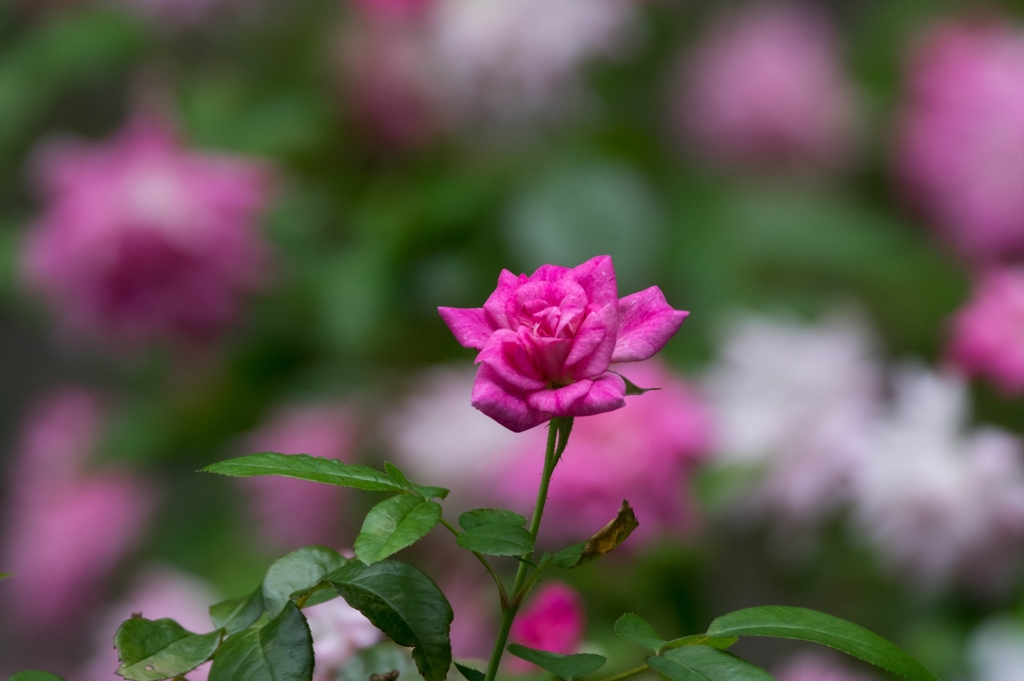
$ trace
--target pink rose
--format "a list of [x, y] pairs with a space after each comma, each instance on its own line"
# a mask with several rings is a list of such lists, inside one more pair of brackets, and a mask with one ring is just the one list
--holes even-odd
[[[585, 628], [585, 616], [581, 597], [575, 590], [565, 584], [551, 583], [539, 589], [531, 600], [514, 621], [510, 634], [510, 641], [532, 648], [564, 654], [576, 653]], [[534, 669], [533, 665], [517, 658], [510, 658], [510, 666], [516, 671], [527, 671]]]
[[521, 432], [556, 417], [586, 416], [625, 407], [626, 386], [622, 377], [607, 370], [612, 362], [636, 362], [655, 355], [677, 331], [689, 312], [673, 310], [657, 286], [619, 299], [611, 256], [598, 256], [572, 269], [545, 264], [529, 277], [502, 270], [497, 287], [481, 308], [439, 308], [439, 312], [462, 346], [480, 350], [475, 362], [480, 365], [472, 394], [472, 405], [513, 431]]
[[953, 364], [968, 375], [987, 377], [1008, 395], [1024, 395], [1024, 268], [991, 270], [981, 280], [971, 301], [955, 315], [952, 325], [952, 336], [946, 352]]

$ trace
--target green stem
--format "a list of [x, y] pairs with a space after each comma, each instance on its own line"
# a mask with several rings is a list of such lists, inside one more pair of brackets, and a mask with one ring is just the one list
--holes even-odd
[[647, 670], [651, 667], [645, 663], [616, 675], [603, 680], [604, 681], [619, 681]]
[[[498, 636], [493, 649], [484, 681], [494, 681], [499, 667], [513, 622], [521, 602], [522, 588], [526, 582], [529, 565], [521, 560], [511, 592], [518, 596], [504, 608]], [[550, 423], [542, 477], [529, 530], [531, 537], [536, 540], [547, 498], [550, 479], [557, 461], [556, 450], [560, 423], [560, 419], [553, 419]], [[565, 443], [562, 443], [559, 451], [564, 450]]]
[[518, 592], [513, 592], [512, 598], [512, 602], [519, 604], [524, 599], [526, 594], [531, 590], [533, 586], [538, 580], [543, 571], [552, 563], [549, 562], [540, 564], [534, 572], [530, 575], [528, 579]]

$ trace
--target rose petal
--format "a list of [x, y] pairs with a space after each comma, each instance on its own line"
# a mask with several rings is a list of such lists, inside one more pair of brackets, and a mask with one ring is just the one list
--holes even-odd
[[597, 414], [615, 410], [626, 406], [625, 396], [626, 388], [624, 380], [618, 375], [610, 372], [592, 380], [592, 386], [583, 399], [573, 405], [569, 416], [584, 416]]
[[529, 281], [540, 281], [553, 282], [565, 278], [567, 274], [571, 271], [570, 268], [549, 264], [545, 264], [541, 266], [529, 277]]
[[611, 362], [632, 362], [647, 359], [657, 353], [679, 329], [688, 312], [675, 310], [669, 305], [660, 289], [656, 286], [622, 298], [618, 303], [619, 324], [617, 341], [611, 358]]
[[[535, 314], [537, 310], [555, 306], [560, 312], [561, 320], [557, 329], [551, 329], [555, 334], [564, 330], [565, 325], [569, 324], [585, 310], [588, 300], [586, 293], [578, 283], [570, 279], [564, 279], [556, 282], [532, 281], [519, 287], [515, 292], [516, 308], [516, 317], [520, 316], [521, 311], [531, 315]], [[530, 323], [525, 319], [519, 319], [523, 323]], [[510, 319], [515, 319], [510, 312]]]
[[523, 340], [516, 332], [500, 328], [492, 334], [487, 343], [476, 358], [476, 363], [489, 365], [492, 371], [513, 388], [529, 391], [543, 389], [547, 384], [533, 362], [528, 348], [524, 346]]
[[521, 432], [547, 421], [550, 417], [530, 407], [525, 400], [523, 393], [510, 388], [494, 371], [488, 364], [482, 364], [477, 374], [471, 397], [472, 406], [514, 432]]
[[533, 351], [533, 361], [543, 377], [552, 380], [558, 380], [564, 377], [564, 369], [565, 362], [573, 347], [573, 339], [569, 338], [562, 339], [558, 338], [541, 337], [531, 333], [528, 329], [520, 328], [520, 341], [524, 347], [531, 347]]
[[508, 303], [515, 300], [515, 292], [520, 284], [520, 278], [504, 268], [499, 275], [496, 289], [488, 298], [483, 305], [487, 318], [488, 323], [495, 329], [499, 328], [512, 329], [513, 327], [508, 317], [507, 308]]
[[585, 398], [591, 389], [593, 382], [585, 379], [560, 388], [536, 391], [526, 396], [526, 401], [529, 406], [539, 411], [555, 416], [572, 416], [577, 415], [574, 408], [576, 404]]
[[460, 344], [464, 347], [481, 350], [495, 329], [488, 323], [484, 308], [461, 308], [439, 307], [438, 312]]
[[564, 364], [564, 373], [572, 376], [575, 381], [603, 374], [608, 369], [616, 342], [618, 319], [617, 305], [609, 304], [589, 313], [577, 331], [572, 348]]
[[574, 280], [581, 285], [586, 293], [591, 304], [602, 305], [614, 303], [618, 301], [616, 278], [611, 256], [601, 255], [593, 258], [574, 268], [571, 275]]

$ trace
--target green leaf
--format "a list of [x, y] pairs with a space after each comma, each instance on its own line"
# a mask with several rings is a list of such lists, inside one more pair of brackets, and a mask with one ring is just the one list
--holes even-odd
[[482, 508], [471, 510], [461, 514], [458, 520], [459, 525], [464, 530], [468, 531], [485, 524], [508, 524], [520, 526], [525, 526], [526, 518], [519, 514], [506, 509], [494, 508]]
[[615, 631], [623, 638], [641, 647], [646, 648], [656, 653], [668, 643], [661, 638], [651, 624], [641, 617], [630, 612], [620, 617], [615, 624]]
[[832, 647], [913, 681], [940, 681], [938, 677], [895, 645], [859, 625], [819, 612], [801, 608], [778, 606], [765, 606], [740, 610], [720, 617], [713, 621], [707, 632], [709, 636], [718, 638], [732, 636], [765, 636], [809, 641]]
[[395, 670], [399, 671], [399, 681], [422, 681], [422, 677], [418, 671], [408, 649], [400, 646], [390, 641], [386, 641], [361, 650], [351, 657], [332, 681], [368, 681], [372, 675], [384, 675]]
[[532, 553], [534, 546], [534, 541], [528, 530], [522, 527], [506, 523], [489, 524], [481, 525], [459, 535], [456, 540], [459, 545], [468, 550], [488, 555], [505, 556], [522, 556]]
[[350, 605], [361, 612], [390, 638], [400, 645], [413, 647], [412, 655], [420, 672], [427, 681], [444, 681], [452, 661], [449, 631], [453, 616], [451, 607], [441, 591], [429, 577], [414, 567], [396, 561], [384, 560], [368, 566], [352, 560], [325, 578]]
[[435, 498], [445, 499], [451, 491], [447, 489], [439, 487], [417, 485], [409, 481], [407, 477], [393, 464], [389, 462], [385, 462], [384, 466], [386, 474], [397, 483], [402, 485], [407, 490], [423, 497], [423, 499], [428, 500]]
[[0, 574], [0, 580], [6, 579], [15, 576], [16, 573], [10, 572], [3, 572], [1, 573]]
[[367, 564], [375, 563], [414, 543], [424, 537], [441, 519], [442, 509], [436, 502], [424, 500], [421, 496], [397, 495], [378, 504], [367, 514], [359, 534], [354, 543], [354, 549], [358, 559]]
[[443, 487], [414, 485], [415, 490], [427, 500], [437, 498], [444, 500], [450, 494], [450, 490]]
[[272, 618], [278, 617], [294, 593], [307, 590], [321, 582], [326, 575], [344, 565], [348, 561], [334, 550], [321, 546], [314, 545], [301, 548], [284, 556], [271, 565], [264, 578], [262, 586], [262, 600], [267, 613]]
[[281, 476], [370, 491], [404, 491], [405, 487], [383, 473], [369, 467], [357, 464], [346, 464], [336, 459], [317, 457], [301, 454], [288, 455], [266, 452], [225, 460], [205, 467], [200, 471], [236, 477]]
[[567, 681], [571, 681], [601, 668], [607, 662], [606, 658], [600, 655], [585, 653], [570, 655], [566, 655], [530, 648], [517, 644], [511, 644], [506, 649], [515, 656], [532, 663]]
[[393, 464], [385, 461], [384, 468], [386, 475], [399, 484], [410, 491], [413, 490], [413, 485], [403, 473]]
[[455, 661], [455, 666], [467, 681], [485, 681], [486, 675], [482, 672], [470, 667], [461, 664]]
[[208, 681], [311, 681], [314, 664], [314, 656], [310, 631], [306, 620], [294, 603], [288, 603], [277, 617], [261, 628], [247, 630], [228, 638], [216, 653]]
[[65, 681], [63, 678], [49, 672], [37, 670], [27, 670], [16, 673], [9, 678], [8, 681]]
[[647, 659], [648, 664], [654, 669], [674, 681], [774, 681], [773, 677], [762, 669], [730, 653], [706, 646], [690, 646], [670, 650], [663, 656], [653, 656]]
[[738, 641], [738, 637], [714, 638], [710, 637], [705, 634], [698, 634], [678, 638], [666, 643], [657, 651], [659, 654], [669, 649], [687, 646], [702, 645], [722, 650], [726, 650]]
[[257, 620], [264, 611], [264, 606], [261, 587], [249, 595], [229, 600], [210, 606], [209, 610], [211, 621], [216, 629], [224, 629], [228, 636], [249, 627]]
[[140, 617], [134, 617], [125, 621], [116, 632], [114, 641], [121, 663], [116, 673], [124, 678], [134, 681], [158, 681], [189, 672], [204, 663], [216, 651], [221, 639], [221, 631], [216, 631], [202, 635], [191, 633], [171, 619], [150, 620]]
[[579, 564], [588, 542], [584, 541], [563, 549], [550, 558], [551, 562], [558, 567], [565, 569], [571, 569]]

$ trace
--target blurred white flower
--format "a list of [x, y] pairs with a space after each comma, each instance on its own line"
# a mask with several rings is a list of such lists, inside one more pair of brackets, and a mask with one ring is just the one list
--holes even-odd
[[378, 642], [383, 639], [383, 634], [361, 613], [352, 607], [342, 598], [336, 598], [330, 601], [303, 609], [312, 635], [315, 660], [314, 681], [328, 681], [334, 678], [337, 672], [355, 653]]
[[579, 99], [582, 89], [579, 71], [584, 62], [591, 57], [618, 54], [626, 45], [636, 21], [636, 4], [634, 0], [517, 0], [513, 2], [440, 0], [433, 16], [432, 45], [440, 83], [440, 100], [457, 121], [478, 120], [513, 122], [556, 114]]
[[972, 681], [1024, 681], [1024, 624], [1020, 620], [1007, 617], [996, 617], [985, 622], [975, 629], [968, 643], [967, 655]]
[[384, 421], [384, 437], [398, 458], [398, 462], [413, 479], [424, 484], [437, 484], [468, 493], [481, 481], [492, 479], [494, 471], [514, 454], [518, 436], [470, 406], [470, 399], [475, 373], [475, 368], [440, 367], [426, 374], [403, 404]]
[[719, 351], [719, 361], [707, 377], [707, 388], [715, 406], [720, 454], [723, 463], [743, 463], [763, 467], [763, 476], [756, 490], [743, 500], [741, 511], [753, 514], [767, 508], [798, 524], [809, 524], [849, 499], [851, 480], [877, 408], [881, 384], [881, 369], [874, 356], [872, 336], [865, 323], [853, 315], [835, 317], [812, 326], [752, 316], [735, 321]]
[[925, 588], [940, 588], [959, 580], [984, 591], [999, 592], [1013, 578], [1024, 538], [1024, 449], [1019, 439], [993, 427], [966, 432], [969, 407], [965, 384], [961, 379], [906, 366], [897, 372], [894, 381], [895, 400], [891, 413], [879, 422], [857, 477], [855, 514], [858, 527], [880, 550], [892, 568], [910, 575]]
[[621, 56], [635, 40], [640, 29], [636, 0], [436, 0], [409, 4], [408, 10], [379, 12], [362, 2], [352, 31], [345, 31], [340, 53], [342, 70], [357, 117], [384, 142], [401, 147], [415, 147], [442, 131], [454, 132], [466, 129], [506, 132], [560, 119], [577, 110], [588, 99], [581, 68], [592, 58]]

